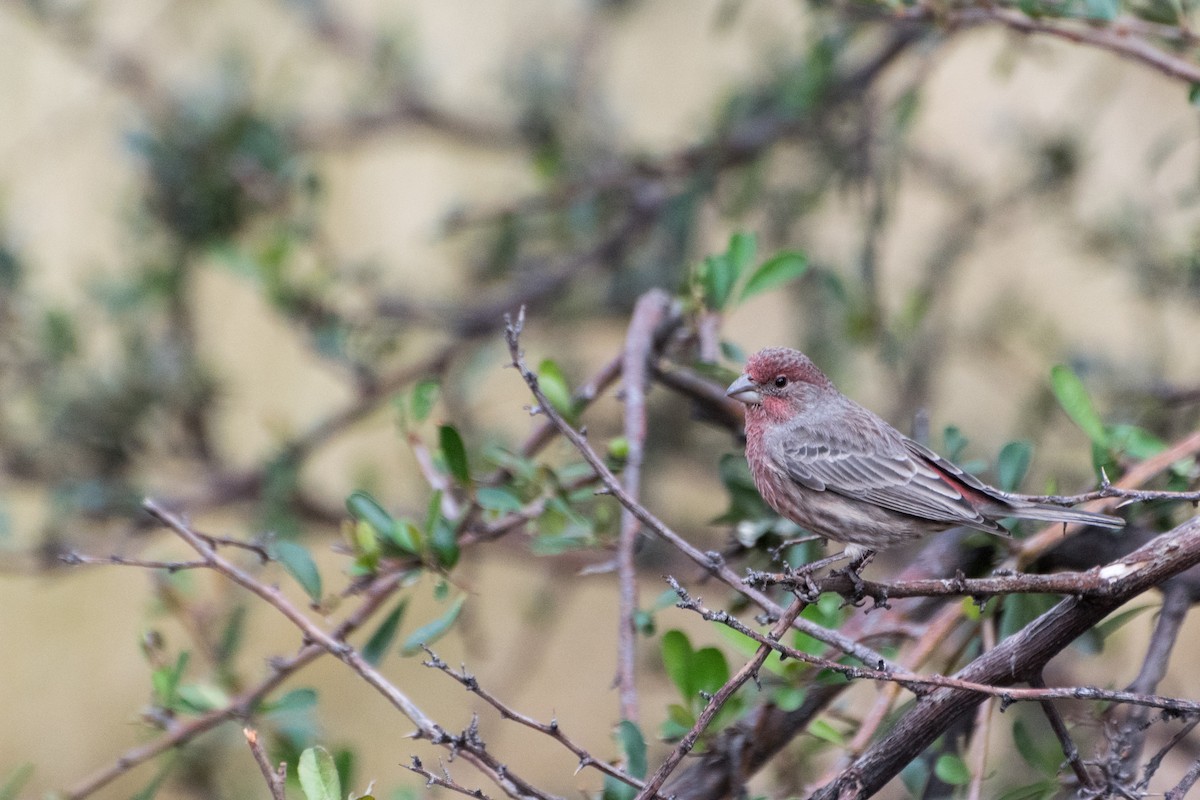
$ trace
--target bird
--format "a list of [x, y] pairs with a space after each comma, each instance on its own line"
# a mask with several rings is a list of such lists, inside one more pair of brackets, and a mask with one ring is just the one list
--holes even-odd
[[1006, 536], [1012, 535], [999, 522], [1007, 518], [1082, 524], [1119, 530], [1126, 522], [1119, 517], [1029, 501], [986, 484], [928, 448], [899, 432], [889, 423], [840, 392], [806, 355], [794, 349], [772, 346], [749, 357], [744, 372], [726, 389], [727, 396], [745, 404], [746, 455], [758, 492], [773, 510], [814, 534], [845, 544], [851, 572], [856, 573], [881, 549], [953, 527], [964, 527]]

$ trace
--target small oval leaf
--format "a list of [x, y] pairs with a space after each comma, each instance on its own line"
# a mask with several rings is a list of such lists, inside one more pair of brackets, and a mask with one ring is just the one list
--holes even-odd
[[300, 756], [297, 771], [299, 782], [307, 800], [342, 800], [341, 785], [334, 759], [325, 748], [318, 746], [306, 749]]
[[272, 548], [272, 555], [301, 586], [314, 603], [319, 603], [322, 593], [322, 584], [321, 577], [315, 563], [307, 549], [297, 543], [288, 541], [277, 541]]
[[466, 598], [465, 594], [457, 598], [441, 616], [415, 630], [405, 639], [401, 651], [402, 655], [408, 656], [420, 652], [422, 645], [428, 646], [435, 642], [448, 632], [459, 615]]
[[407, 599], [402, 599], [388, 615], [379, 626], [362, 649], [363, 658], [373, 666], [378, 666], [390, 647], [397, 631], [407, 604]]
[[766, 261], [756, 269], [742, 290], [740, 299], [744, 300], [754, 295], [774, 289], [805, 274], [808, 269], [807, 257], [802, 253], [791, 251], [784, 251]]
[[450, 425], [441, 425], [439, 429], [439, 444], [449, 472], [460, 484], [466, 485], [470, 484], [470, 471], [465, 446], [462, 438], [457, 429]]
[[1068, 415], [1093, 443], [1102, 448], [1108, 448], [1108, 435], [1103, 422], [1096, 410], [1083, 383], [1073, 370], [1064, 365], [1057, 365], [1052, 370], [1051, 377], [1052, 389], [1060, 405]]

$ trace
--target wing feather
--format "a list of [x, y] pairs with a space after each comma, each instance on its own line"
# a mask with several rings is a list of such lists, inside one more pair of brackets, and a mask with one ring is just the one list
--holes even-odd
[[784, 473], [798, 484], [817, 491], [831, 491], [851, 499], [874, 504], [898, 513], [942, 523], [963, 525], [993, 532], [1006, 532], [997, 523], [984, 518], [964, 494], [961, 487], [992, 496], [986, 485], [861, 409], [867, 416], [856, 416], [855, 425], [839, 425], [836, 435], [818, 426], [799, 425], [792, 429], [776, 451], [778, 462]]

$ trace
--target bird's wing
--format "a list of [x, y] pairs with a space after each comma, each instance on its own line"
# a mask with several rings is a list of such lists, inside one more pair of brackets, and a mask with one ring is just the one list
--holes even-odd
[[968, 494], [988, 494], [987, 486], [871, 415], [857, 419], [858, 426], [838, 426], [836, 433], [827, 427], [795, 427], [778, 448], [777, 457], [784, 472], [798, 484], [817, 491], [828, 491], [914, 517], [1000, 533], [1006, 532], [993, 521], [984, 518], [968, 498]]

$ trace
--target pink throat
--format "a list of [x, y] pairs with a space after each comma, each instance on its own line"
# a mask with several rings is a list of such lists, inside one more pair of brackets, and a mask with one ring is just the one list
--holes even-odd
[[770, 396], [764, 396], [761, 406], [760, 413], [765, 419], [771, 422], [779, 422], [784, 421], [790, 418], [792, 414], [788, 401], [783, 398]]

